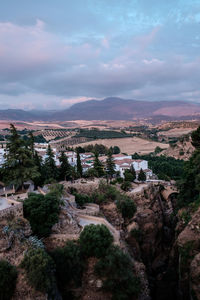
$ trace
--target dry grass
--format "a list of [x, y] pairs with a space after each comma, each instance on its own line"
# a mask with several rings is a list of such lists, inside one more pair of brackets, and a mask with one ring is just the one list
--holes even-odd
[[190, 133], [195, 130], [193, 129], [195, 128], [176, 128], [172, 129], [169, 129], [171, 130], [159, 132], [159, 134], [164, 136], [171, 137], [179, 137], [186, 134]]
[[154, 149], [158, 146], [163, 149], [167, 149], [169, 145], [157, 142], [155, 142], [135, 137], [131, 138], [127, 138], [113, 139], [101, 139], [89, 142], [78, 144], [77, 143], [76, 147], [79, 146], [83, 147], [90, 144], [102, 144], [108, 147], [114, 146], [118, 146], [121, 150], [122, 153], [133, 154], [136, 152], [140, 154], [146, 154], [154, 151]]

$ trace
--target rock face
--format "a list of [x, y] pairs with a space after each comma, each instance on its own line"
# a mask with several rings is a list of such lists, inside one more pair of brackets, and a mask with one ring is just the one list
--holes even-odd
[[30, 300], [36, 299], [37, 300], [45, 300], [46, 296], [43, 294], [34, 290], [27, 282], [24, 270], [20, 268], [20, 264], [24, 256], [25, 251], [28, 249], [29, 245], [27, 239], [31, 234], [31, 230], [30, 225], [28, 221], [22, 217], [15, 217], [11, 218], [5, 218], [1, 220], [0, 225], [0, 259], [4, 259], [8, 261], [12, 264], [16, 266], [18, 273], [16, 288], [14, 295], [12, 299], [17, 300], [25, 299]]
[[90, 258], [89, 260], [88, 258], [87, 269], [85, 273], [84, 272], [81, 297], [80, 299], [83, 300], [95, 300], [93, 299], [100, 300], [111, 300], [112, 298], [111, 294], [107, 293], [102, 291], [101, 286], [102, 288], [102, 281], [98, 278], [95, 276], [94, 267], [97, 261], [97, 259], [95, 258]]
[[130, 251], [132, 252], [134, 257], [145, 265], [151, 291], [151, 295], [152, 299], [167, 299], [172, 298], [172, 294], [169, 288], [169, 282], [166, 275], [168, 268], [168, 264], [170, 260], [170, 252], [174, 239], [174, 220], [170, 216], [172, 212], [172, 204], [170, 199], [164, 199], [161, 194], [160, 187], [149, 184], [141, 193], [135, 194], [128, 193], [130, 197], [132, 197], [137, 207], [137, 211], [131, 223], [127, 225], [126, 240], [130, 247]]

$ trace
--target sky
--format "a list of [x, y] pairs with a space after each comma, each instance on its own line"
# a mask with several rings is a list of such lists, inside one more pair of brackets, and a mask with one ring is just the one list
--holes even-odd
[[8, 108], [33, 109], [64, 109], [75, 103], [85, 101], [89, 99], [101, 99], [113, 96], [130, 99], [154, 101], [167, 100], [181, 100], [200, 103], [200, 0], [78, 0], [17, 0], [1, 0], [0, 17], [0, 109]]

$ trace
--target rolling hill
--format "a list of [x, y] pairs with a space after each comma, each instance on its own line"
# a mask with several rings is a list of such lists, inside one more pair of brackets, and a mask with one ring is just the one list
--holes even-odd
[[0, 110], [0, 120], [11, 120], [32, 121], [36, 120], [47, 121], [60, 121], [83, 120], [130, 120], [140, 118], [165, 119], [163, 120], [178, 119], [185, 119], [193, 117], [197, 117], [200, 118], [200, 105], [198, 104], [179, 101], [156, 101], [152, 102], [148, 101], [126, 100], [115, 97], [100, 100], [90, 100], [82, 103], [78, 103], [65, 110], [54, 112], [56, 111], [27, 111], [14, 109]]

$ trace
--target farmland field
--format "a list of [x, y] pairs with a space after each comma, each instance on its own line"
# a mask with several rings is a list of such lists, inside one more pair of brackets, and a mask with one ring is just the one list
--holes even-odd
[[75, 145], [77, 146], [75, 147], [79, 146], [83, 147], [90, 144], [102, 144], [105, 146], [109, 147], [114, 146], [118, 146], [121, 150], [122, 153], [133, 154], [136, 152], [140, 154], [146, 154], [154, 151], [154, 149], [158, 146], [163, 149], [167, 149], [169, 145], [157, 142], [147, 140], [135, 137], [129, 137], [129, 138], [109, 139], [101, 139]]

